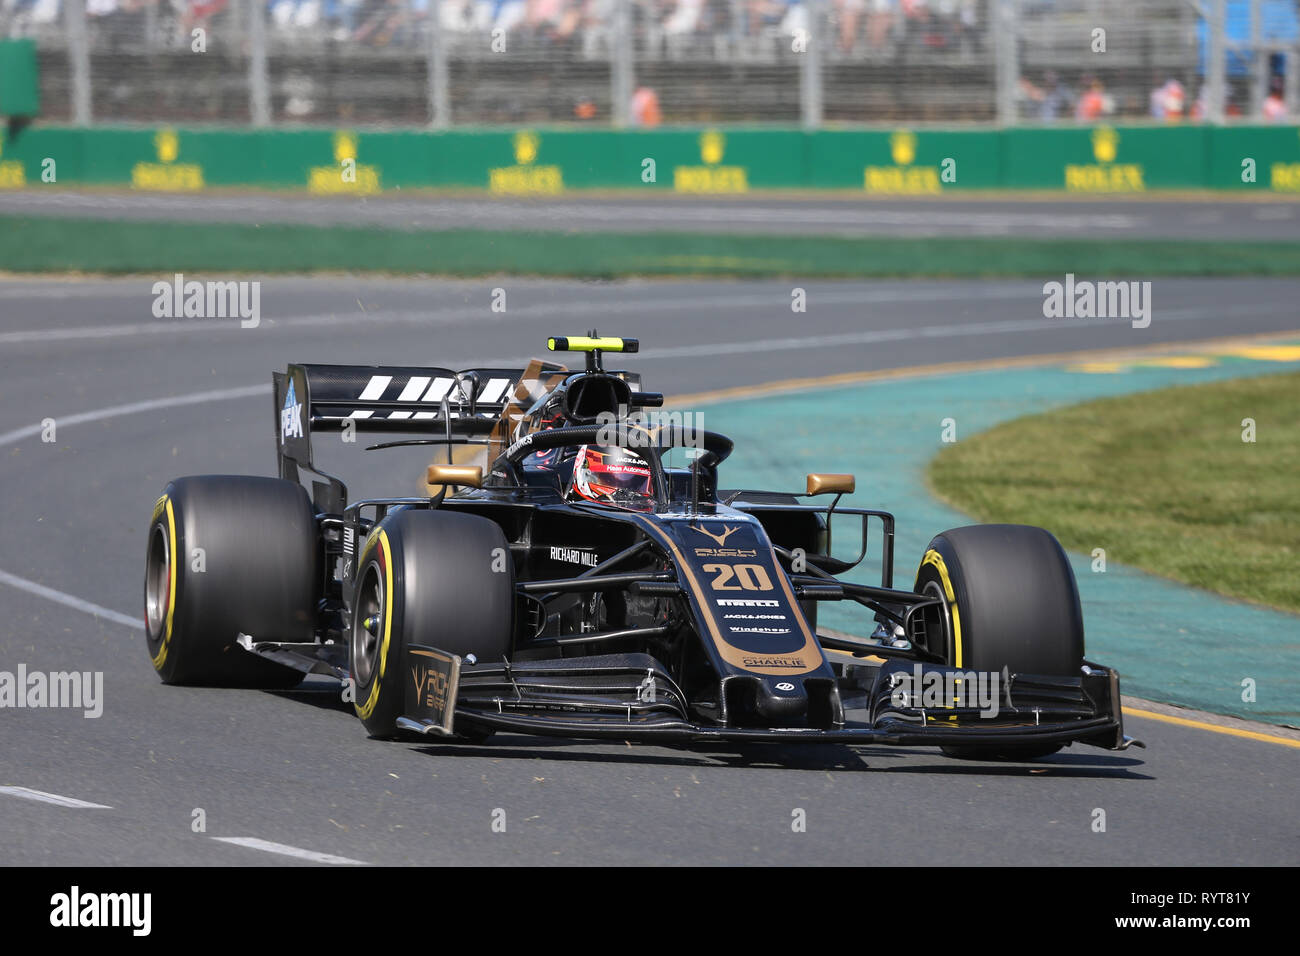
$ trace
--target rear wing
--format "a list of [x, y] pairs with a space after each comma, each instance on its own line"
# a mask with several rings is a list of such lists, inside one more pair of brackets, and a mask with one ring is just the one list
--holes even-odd
[[[497, 446], [509, 441], [508, 433], [529, 407], [570, 373], [563, 365], [534, 360], [525, 368], [478, 368], [459, 371], [436, 367], [415, 367], [290, 364], [284, 373], [273, 372], [275, 429], [281, 477], [299, 482], [299, 468], [328, 479], [328, 484], [315, 483], [313, 498], [319, 510], [339, 514], [346, 502], [346, 487], [338, 479], [320, 472], [313, 465], [311, 435], [316, 431], [382, 432], [483, 439]], [[617, 373], [637, 389], [641, 376], [623, 372]]]

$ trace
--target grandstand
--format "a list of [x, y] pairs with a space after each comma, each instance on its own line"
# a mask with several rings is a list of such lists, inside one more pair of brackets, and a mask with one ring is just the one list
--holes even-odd
[[[78, 122], [190, 122], [380, 126], [385, 125], [591, 123], [770, 123], [793, 124], [1051, 122], [1202, 118], [1208, 61], [1206, 20], [1213, 0], [602, 0], [0, 0], [0, 37], [33, 37], [39, 49], [43, 117]], [[1224, 33], [1227, 45], [1224, 109], [1228, 116], [1259, 117], [1273, 78], [1286, 76], [1286, 113], [1296, 115], [1297, 0], [1258, 0], [1259, 25], [1254, 25], [1251, 0], [1227, 0]], [[651, 90], [658, 109], [650, 121], [628, 105], [635, 89]], [[1094, 30], [1105, 29], [1105, 52], [1095, 50]]]

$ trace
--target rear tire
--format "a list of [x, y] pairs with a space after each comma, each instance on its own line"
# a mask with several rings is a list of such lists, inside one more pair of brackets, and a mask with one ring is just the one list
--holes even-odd
[[[450, 511], [406, 509], [391, 513], [370, 535], [361, 554], [351, 608], [352, 622], [349, 656], [356, 712], [371, 737], [390, 738], [397, 734], [396, 722], [405, 708], [404, 653], [411, 644], [423, 644], [464, 657], [472, 653], [482, 662], [499, 662], [509, 653], [513, 633], [514, 575], [508, 544], [499, 525], [481, 516]], [[464, 737], [484, 739], [483, 729], [466, 726]]]
[[[918, 570], [914, 591], [939, 595], [948, 603], [952, 625], [945, 647], [930, 647], [942, 655], [949, 666], [988, 672], [1026, 673], [1078, 677], [1084, 658], [1084, 633], [1077, 585], [1065, 551], [1050, 533], [1038, 527], [1005, 524], [971, 526], [943, 532], [931, 541]], [[1046, 744], [1034, 746], [985, 747], [943, 746], [943, 752], [953, 757], [987, 760], [1027, 760], [1056, 753], [1062, 745]]]
[[261, 640], [308, 642], [313, 639], [318, 582], [315, 513], [302, 487], [281, 479], [246, 476], [196, 476], [171, 481], [156, 504], [150, 525], [145, 578], [145, 619], [149, 655], [164, 684], [281, 688], [295, 687], [303, 677], [301, 672], [250, 654], [235, 644], [240, 632]]

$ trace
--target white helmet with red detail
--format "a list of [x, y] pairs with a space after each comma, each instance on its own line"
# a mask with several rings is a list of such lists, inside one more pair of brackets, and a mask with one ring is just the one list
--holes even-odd
[[652, 472], [648, 462], [635, 452], [624, 448], [609, 446], [584, 445], [579, 448], [575, 458], [571, 483], [568, 496], [570, 500], [583, 500], [623, 507], [640, 509], [654, 505], [654, 494]]

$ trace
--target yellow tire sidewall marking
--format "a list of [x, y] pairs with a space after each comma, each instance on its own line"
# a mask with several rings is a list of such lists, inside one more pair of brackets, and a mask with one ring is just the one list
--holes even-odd
[[158, 653], [152, 660], [156, 669], [161, 670], [166, 661], [173, 629], [174, 610], [176, 600], [177, 556], [177, 546], [175, 530], [175, 518], [172, 502], [168, 496], [164, 496], [156, 503], [154, 518], [158, 519], [160, 510], [165, 510], [167, 520], [168, 536], [169, 586], [168, 603], [161, 646]]
[[961, 668], [963, 657], [960, 618], [959, 611], [949, 573], [943, 558], [935, 549], [929, 549], [921, 561], [921, 567], [929, 565], [935, 568], [940, 578], [946, 598], [949, 604], [953, 628], [954, 644], [954, 667]]
[[[393, 594], [393, 575], [390, 545], [385, 532], [381, 528], [376, 538], [371, 538], [371, 545], [367, 552], [377, 543], [382, 553], [381, 558], [384, 569], [384, 611], [383, 632], [380, 645], [378, 674], [364, 704], [355, 704], [358, 716], [365, 720], [372, 715], [379, 701], [381, 684], [386, 671], [386, 664], [391, 639]], [[368, 553], [363, 562], [369, 558]]]

